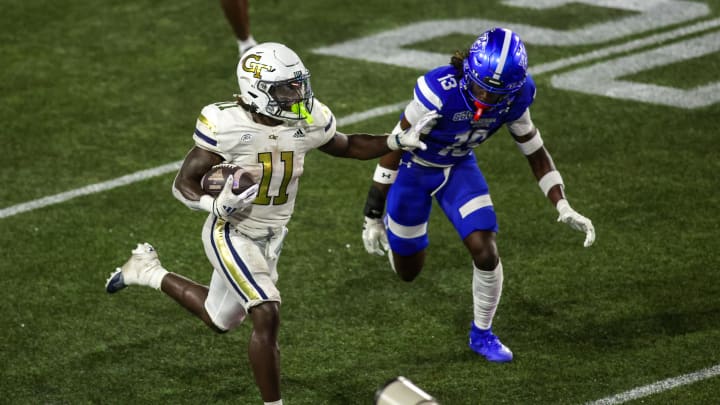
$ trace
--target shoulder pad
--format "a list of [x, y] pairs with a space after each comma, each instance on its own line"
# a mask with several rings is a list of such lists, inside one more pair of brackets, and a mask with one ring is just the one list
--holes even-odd
[[321, 128], [323, 129], [325, 133], [330, 133], [334, 134], [336, 125], [336, 121], [334, 116], [331, 110], [326, 105], [315, 98], [312, 112], [313, 122], [310, 126]]
[[218, 145], [218, 135], [233, 122], [233, 116], [232, 111], [236, 111], [235, 109], [240, 107], [236, 102], [232, 101], [220, 102], [207, 105], [202, 109], [196, 121], [195, 130], [193, 136], [197, 145], [213, 151]]
[[457, 72], [454, 67], [449, 65], [434, 69], [419, 77], [414, 90], [414, 98], [429, 110], [441, 110], [445, 103], [445, 99], [449, 96], [450, 92], [455, 93], [459, 85], [459, 81], [456, 76]]

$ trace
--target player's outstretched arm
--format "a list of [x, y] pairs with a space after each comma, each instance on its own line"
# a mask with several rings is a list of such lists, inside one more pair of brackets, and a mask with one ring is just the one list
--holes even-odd
[[365, 160], [376, 158], [382, 156], [391, 151], [387, 145], [387, 135], [355, 134], [345, 134], [338, 131], [327, 143], [317, 149], [332, 156]]
[[398, 126], [390, 135], [348, 134], [338, 132], [325, 144], [318, 149], [333, 156], [365, 160], [379, 157], [395, 150], [403, 150], [426, 149], [426, 144], [420, 140], [421, 136], [429, 132], [432, 127], [440, 116], [436, 111], [429, 111], [420, 118], [416, 123], [411, 125], [403, 118], [402, 125]]
[[551, 157], [544, 145], [538, 129], [533, 127], [528, 134], [521, 136], [513, 135], [519, 149], [526, 157], [542, 191], [557, 209], [559, 214], [558, 221], [568, 224], [571, 228], [585, 233], [584, 247], [589, 247], [595, 242], [595, 230], [591, 220], [576, 212], [570, 205], [564, 194], [564, 182]]

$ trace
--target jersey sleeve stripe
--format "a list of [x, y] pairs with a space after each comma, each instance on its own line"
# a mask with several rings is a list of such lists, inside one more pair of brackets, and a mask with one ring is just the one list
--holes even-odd
[[334, 115], [331, 115], [328, 124], [325, 126], [324, 131], [327, 132], [331, 129], [331, 128], [333, 124], [334, 120]]
[[204, 134], [198, 129], [196, 128], [194, 132], [195, 135], [200, 139], [213, 146], [217, 146], [217, 141]]
[[216, 130], [215, 126], [201, 113], [198, 118], [198, 120], [212, 131], [215, 132]]
[[415, 89], [415, 95], [418, 100], [430, 110], [441, 110], [443, 105], [442, 100], [432, 91], [427, 82], [424, 76], [418, 78], [417, 83]]

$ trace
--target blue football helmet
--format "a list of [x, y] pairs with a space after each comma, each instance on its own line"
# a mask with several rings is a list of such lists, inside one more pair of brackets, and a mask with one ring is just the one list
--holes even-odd
[[508, 29], [502, 28], [494, 28], [481, 34], [471, 46], [468, 56], [463, 63], [463, 76], [460, 81], [460, 86], [470, 98], [468, 101], [478, 109], [492, 108], [500, 105], [521, 88], [525, 82], [527, 73], [527, 54], [523, 43], [517, 34]]

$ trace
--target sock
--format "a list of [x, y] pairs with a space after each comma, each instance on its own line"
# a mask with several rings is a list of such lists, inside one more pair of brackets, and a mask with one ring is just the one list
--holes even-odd
[[161, 290], [161, 284], [164, 277], [168, 272], [167, 270], [160, 266], [153, 270], [150, 277], [148, 281], [148, 285], [153, 288], [157, 290]]
[[249, 35], [247, 39], [243, 40], [238, 39], [237, 41], [238, 45], [238, 48], [241, 55], [250, 48], [256, 45], [257, 45], [257, 43], [253, 37], [252, 35]]
[[473, 292], [474, 320], [475, 326], [485, 331], [491, 327], [492, 321], [501, 297], [503, 281], [503, 268], [500, 260], [493, 271], [489, 271], [478, 269], [473, 263], [473, 279], [472, 286]]
[[264, 402], [264, 405], [283, 405], [283, 401], [281, 400], [277, 400], [279, 401], [268, 402]]

